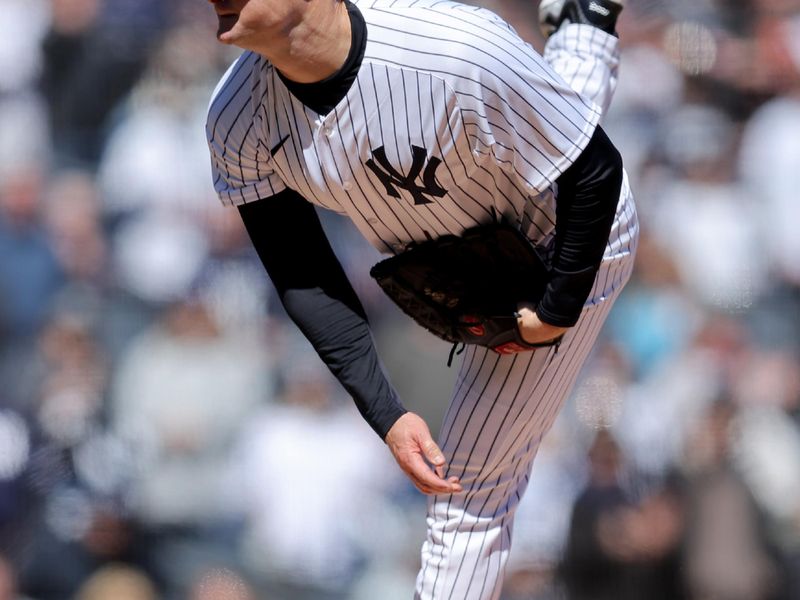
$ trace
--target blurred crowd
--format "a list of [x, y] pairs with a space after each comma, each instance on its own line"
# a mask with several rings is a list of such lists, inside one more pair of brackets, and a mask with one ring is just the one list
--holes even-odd
[[[212, 10], [195, 0], [0, 0], [0, 330], [0, 600], [389, 600], [410, 598], [424, 529], [424, 504], [303, 339], [288, 322], [233, 210], [220, 208], [212, 190], [203, 124], [210, 93], [236, 53], [216, 43]], [[617, 306], [572, 398], [542, 448], [517, 520], [504, 600], [797, 600], [800, 596], [800, 207], [794, 198], [800, 187], [800, 0], [628, 0], [619, 25], [623, 49], [620, 85], [605, 125], [625, 158], [644, 228], [637, 271]], [[327, 231], [371, 318], [379, 350], [406, 404], [437, 428], [455, 372], [446, 368], [447, 348], [397, 313], [367, 275], [378, 256], [342, 218], [322, 215]], [[506, 17], [539, 50], [535, 1], [495, 0], [485, 5]]]

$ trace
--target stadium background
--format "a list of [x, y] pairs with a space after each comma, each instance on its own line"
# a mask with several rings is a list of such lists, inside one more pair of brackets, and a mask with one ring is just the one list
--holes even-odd
[[[220, 208], [213, 195], [202, 123], [214, 83], [235, 54], [214, 42], [214, 13], [199, 0], [0, 0], [0, 427], [0, 600], [409, 599], [424, 531], [424, 503], [282, 313], [234, 212]], [[796, 0], [629, 0], [620, 23], [623, 54], [619, 89], [605, 124], [624, 155], [644, 225], [637, 267], [569, 404], [542, 449], [517, 523], [504, 600], [592, 599], [790, 600], [800, 598], [800, 206], [800, 3]], [[327, 230], [371, 317], [379, 349], [407, 405], [437, 428], [455, 371], [445, 367], [448, 348], [396, 313], [366, 274], [378, 257], [342, 219], [325, 216]], [[523, 37], [541, 49], [534, 1], [494, 0], [485, 5], [509, 19]]]

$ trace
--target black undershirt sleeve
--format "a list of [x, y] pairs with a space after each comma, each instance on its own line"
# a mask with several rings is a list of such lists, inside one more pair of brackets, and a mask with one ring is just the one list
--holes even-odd
[[[353, 398], [360, 413], [382, 439], [397, 419], [405, 413], [396, 392], [386, 378], [376, 352], [363, 308], [330, 246], [313, 206], [297, 193], [288, 189], [267, 199], [241, 206], [239, 210], [251, 239], [269, 275], [288, 314], [309, 340], [325, 363]], [[279, 74], [290, 91], [302, 102], [320, 114], [326, 114], [342, 100], [355, 79], [364, 55], [367, 38], [366, 24], [359, 10], [351, 2], [345, 1], [351, 22], [351, 47], [347, 59], [338, 72], [322, 81], [308, 84], [295, 83]]]
[[552, 266], [551, 277], [543, 297], [536, 309], [537, 314], [542, 321], [554, 326], [571, 327], [577, 322], [584, 304], [591, 290], [605, 250], [618, 203], [623, 174], [621, 156], [602, 129], [597, 127], [591, 140], [580, 156], [557, 180], [555, 251]]
[[288, 189], [267, 199], [240, 206], [239, 211], [252, 242], [271, 279], [288, 314], [309, 340], [323, 361], [353, 398], [360, 413], [382, 439], [397, 419], [405, 413], [395, 390], [388, 381], [376, 352], [364, 309], [331, 248], [313, 206], [295, 192]]

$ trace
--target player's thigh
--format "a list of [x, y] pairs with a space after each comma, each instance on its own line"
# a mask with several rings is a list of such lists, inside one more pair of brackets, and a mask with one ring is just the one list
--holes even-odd
[[440, 432], [440, 443], [450, 462], [451, 472], [466, 480], [485, 475], [486, 471], [517, 462], [521, 454], [529, 453], [532, 441], [541, 438], [551, 426], [571, 390], [609, 311], [611, 304], [610, 300], [587, 308], [576, 325], [567, 332], [561, 345], [513, 355], [500, 355], [481, 347], [471, 346], [465, 354], [452, 399]]

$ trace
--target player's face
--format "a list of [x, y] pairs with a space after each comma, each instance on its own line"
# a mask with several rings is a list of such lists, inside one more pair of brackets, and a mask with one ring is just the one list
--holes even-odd
[[238, 46], [248, 49], [256, 47], [263, 47], [291, 16], [295, 7], [295, 2], [291, 1], [267, 0], [208, 0], [214, 7], [218, 17], [218, 26], [217, 37], [221, 42]]

